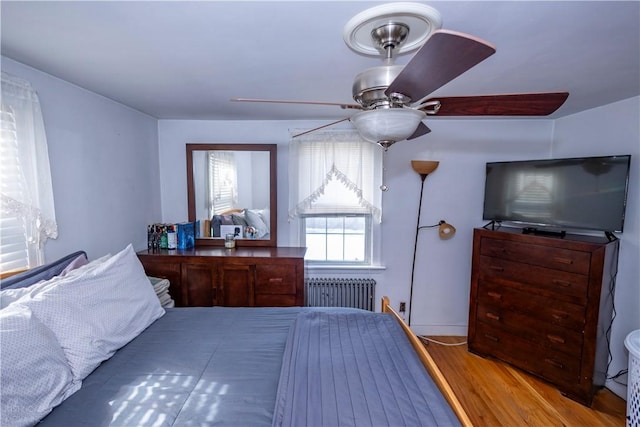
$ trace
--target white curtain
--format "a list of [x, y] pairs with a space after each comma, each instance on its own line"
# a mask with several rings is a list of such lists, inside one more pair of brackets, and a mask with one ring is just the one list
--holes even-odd
[[321, 213], [368, 213], [380, 223], [382, 214], [381, 204], [382, 196], [380, 188], [382, 172], [382, 149], [377, 145], [366, 141], [355, 131], [313, 132], [290, 140], [289, 208], [289, 220], [299, 215], [317, 212], [314, 208], [314, 203], [320, 199], [330, 182], [335, 181], [339, 182], [355, 195], [356, 202], [349, 206], [343, 204], [332, 206], [323, 205]]
[[10, 148], [3, 153], [2, 168], [3, 185], [0, 194], [0, 207], [3, 216], [16, 216], [22, 219], [25, 226], [30, 266], [44, 263], [43, 246], [47, 239], [56, 238], [58, 233], [56, 221], [47, 144], [43, 119], [38, 95], [28, 82], [2, 72], [1, 88], [0, 133], [3, 148]]

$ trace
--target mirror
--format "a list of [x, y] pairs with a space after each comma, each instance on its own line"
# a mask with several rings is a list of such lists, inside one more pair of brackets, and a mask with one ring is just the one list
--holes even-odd
[[236, 241], [236, 246], [277, 246], [277, 213], [276, 144], [186, 144], [188, 213], [189, 221], [200, 221], [200, 238], [196, 239], [196, 246], [224, 246], [225, 234], [233, 234]]

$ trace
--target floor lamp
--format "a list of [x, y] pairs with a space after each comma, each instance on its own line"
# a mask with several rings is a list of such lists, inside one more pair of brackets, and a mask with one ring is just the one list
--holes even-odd
[[419, 202], [414, 246], [412, 266], [409, 304], [408, 325], [411, 325], [412, 306], [416, 255], [419, 232], [421, 228], [439, 227], [439, 237], [444, 240], [452, 237], [455, 233], [455, 228], [451, 225], [442, 220], [438, 224], [431, 226], [421, 227], [420, 224], [424, 184], [427, 176], [435, 171], [439, 165], [439, 161], [428, 161], [412, 160], [411, 163], [413, 170], [419, 174], [421, 178], [421, 185]]

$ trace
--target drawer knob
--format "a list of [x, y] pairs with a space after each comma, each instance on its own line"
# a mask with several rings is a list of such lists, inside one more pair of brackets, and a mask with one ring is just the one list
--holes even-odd
[[283, 282], [283, 278], [270, 278], [269, 281], [269, 283], [276, 284], [281, 284]]
[[550, 315], [556, 320], [562, 320], [568, 318], [568, 313], [564, 312], [555, 312]]
[[555, 262], [566, 265], [570, 265], [573, 264], [573, 259], [555, 257], [554, 260]]
[[572, 284], [572, 283], [567, 281], [556, 279], [555, 279], [551, 282], [553, 283], [560, 286], [566, 287], [570, 287]]
[[558, 335], [547, 334], [547, 338], [551, 341], [556, 343], [563, 344], [566, 342], [564, 338], [557, 336]]
[[494, 271], [503, 272], [504, 270], [504, 268], [499, 266], [490, 266], [490, 269]]
[[488, 296], [489, 296], [495, 299], [501, 299], [502, 297], [502, 295], [501, 294], [496, 292], [490, 291], [489, 293], [488, 291]]
[[499, 342], [499, 338], [489, 334], [484, 334], [484, 337], [490, 340], [495, 342]]
[[490, 312], [489, 312], [485, 314], [486, 317], [493, 320], [498, 321], [500, 320], [500, 316]]
[[549, 364], [560, 369], [564, 369], [564, 365], [562, 363], [552, 359], [546, 358], [545, 357], [544, 361]]

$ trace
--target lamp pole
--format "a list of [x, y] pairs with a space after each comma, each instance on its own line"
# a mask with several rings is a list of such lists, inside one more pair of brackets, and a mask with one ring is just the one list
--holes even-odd
[[420, 223], [422, 203], [424, 184], [427, 176], [438, 168], [439, 162], [435, 161], [424, 161], [412, 160], [411, 162], [412, 168], [421, 176], [421, 184], [417, 220], [413, 255], [410, 287], [409, 304], [408, 325], [411, 326], [412, 304], [415, 273], [415, 265], [417, 250], [418, 237], [420, 229]]

